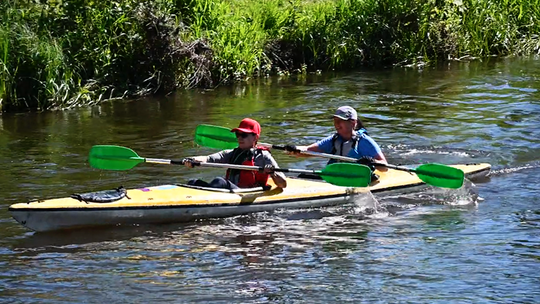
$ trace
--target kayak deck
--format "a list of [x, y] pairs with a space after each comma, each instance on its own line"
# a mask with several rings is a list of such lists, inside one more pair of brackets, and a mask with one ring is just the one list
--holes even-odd
[[217, 189], [184, 185], [162, 185], [128, 190], [124, 198], [107, 203], [84, 201], [69, 197], [15, 204], [9, 207], [11, 212], [22, 209], [28, 210], [32, 209], [36, 211], [45, 210], [90, 209], [106, 209], [155, 208], [184, 207], [190, 206], [213, 207], [228, 205], [246, 205], [253, 204], [260, 205], [317, 198], [344, 197], [354, 193], [366, 192], [366, 188], [348, 188], [336, 186], [320, 181], [316, 181], [297, 179], [288, 180], [288, 187], [284, 189], [278, 188], [272, 184], [270, 189], [255, 188], [250, 191], [242, 191], [238, 192], [221, 189]]
[[[427, 187], [415, 174], [391, 169], [385, 172], [377, 172], [381, 178], [366, 188], [339, 187], [320, 181], [295, 178], [287, 178], [288, 186], [284, 190], [273, 185], [267, 190], [259, 188], [235, 191], [179, 185], [165, 185], [127, 190], [121, 198], [112, 201], [98, 202], [85, 200], [83, 195], [13, 204], [8, 208], [12, 215], [21, 224], [35, 231], [45, 231], [105, 225], [179, 222], [207, 218], [227, 217], [251, 213], [291, 208], [313, 208], [343, 204], [353, 201], [359, 195], [370, 192], [383, 194], [396, 192], [401, 193], [416, 191], [421, 187]], [[452, 166], [462, 169], [467, 177], [483, 176], [489, 173], [491, 166], [487, 164], [469, 164]]]
[[268, 190], [258, 188], [253, 191], [225, 192], [221, 189], [194, 187], [183, 185], [163, 185], [145, 188], [127, 190], [125, 197], [115, 201], [106, 203], [85, 201], [70, 197], [15, 204], [9, 207], [9, 211], [16, 220], [30, 229], [38, 231], [44, 231], [102, 225], [180, 222], [190, 221], [203, 218], [226, 217], [258, 212], [290, 208], [307, 208], [329, 206], [346, 203], [353, 199], [356, 195], [367, 192], [367, 188], [349, 188], [336, 186], [319, 181], [313, 181], [297, 179], [289, 179], [287, 189], [278, 188], [274, 185]]

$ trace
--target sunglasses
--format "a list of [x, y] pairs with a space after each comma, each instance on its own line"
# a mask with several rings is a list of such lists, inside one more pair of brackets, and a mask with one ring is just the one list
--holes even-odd
[[247, 133], [237, 132], [235, 133], [237, 138], [247, 138], [248, 136], [254, 134], [252, 133]]

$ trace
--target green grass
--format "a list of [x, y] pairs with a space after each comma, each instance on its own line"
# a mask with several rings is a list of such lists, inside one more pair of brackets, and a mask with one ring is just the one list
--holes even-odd
[[167, 93], [178, 88], [209, 87], [275, 74], [304, 73], [315, 71], [352, 69], [366, 65], [422, 65], [449, 59], [538, 54], [540, 50], [540, 1], [510, 0], [215, 0], [156, 0], [92, 1], [88, 0], [52, 1], [5, 0], [0, 3], [0, 107], [5, 111], [65, 108], [95, 103], [108, 99]]

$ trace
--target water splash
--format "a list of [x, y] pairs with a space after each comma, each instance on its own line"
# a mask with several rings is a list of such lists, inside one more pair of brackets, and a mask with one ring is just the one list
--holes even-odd
[[432, 161], [439, 162], [440, 157], [452, 157], [452, 161], [456, 163], [465, 163], [470, 162], [473, 158], [475, 163], [480, 159], [490, 159], [491, 152], [479, 150], [444, 147], [440, 146], [413, 146], [402, 144], [391, 144], [386, 146], [385, 147], [389, 159], [394, 159], [394, 162], [411, 163], [422, 163], [428, 161]]
[[432, 187], [428, 187], [424, 191], [385, 197], [382, 201], [382, 206], [391, 213], [395, 213], [399, 211], [415, 208], [419, 206], [434, 205], [463, 206], [461, 207], [476, 207], [481, 199], [478, 195], [478, 190], [475, 184], [467, 179], [465, 179], [464, 186], [458, 189], [452, 189]]
[[519, 172], [521, 171], [533, 169], [540, 168], [540, 164], [539, 162], [535, 162], [535, 163], [526, 164], [521, 166], [504, 168], [492, 169], [488, 175], [489, 176], [491, 177], [496, 176], [501, 176]]

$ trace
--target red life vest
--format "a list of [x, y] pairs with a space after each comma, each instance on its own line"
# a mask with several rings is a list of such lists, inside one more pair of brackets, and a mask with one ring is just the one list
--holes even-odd
[[[249, 188], [266, 186], [269, 176], [270, 175], [263, 172], [246, 170], [228, 169], [227, 168], [226, 177], [227, 180], [232, 180], [234, 176], [239, 175], [238, 179], [237, 186], [241, 188]], [[263, 148], [259, 148], [246, 150], [242, 150], [238, 148], [233, 150], [231, 159], [229, 163], [231, 164], [235, 164], [251, 166], [255, 166], [254, 160], [256, 155], [260, 154], [264, 150], [268, 150]]]

